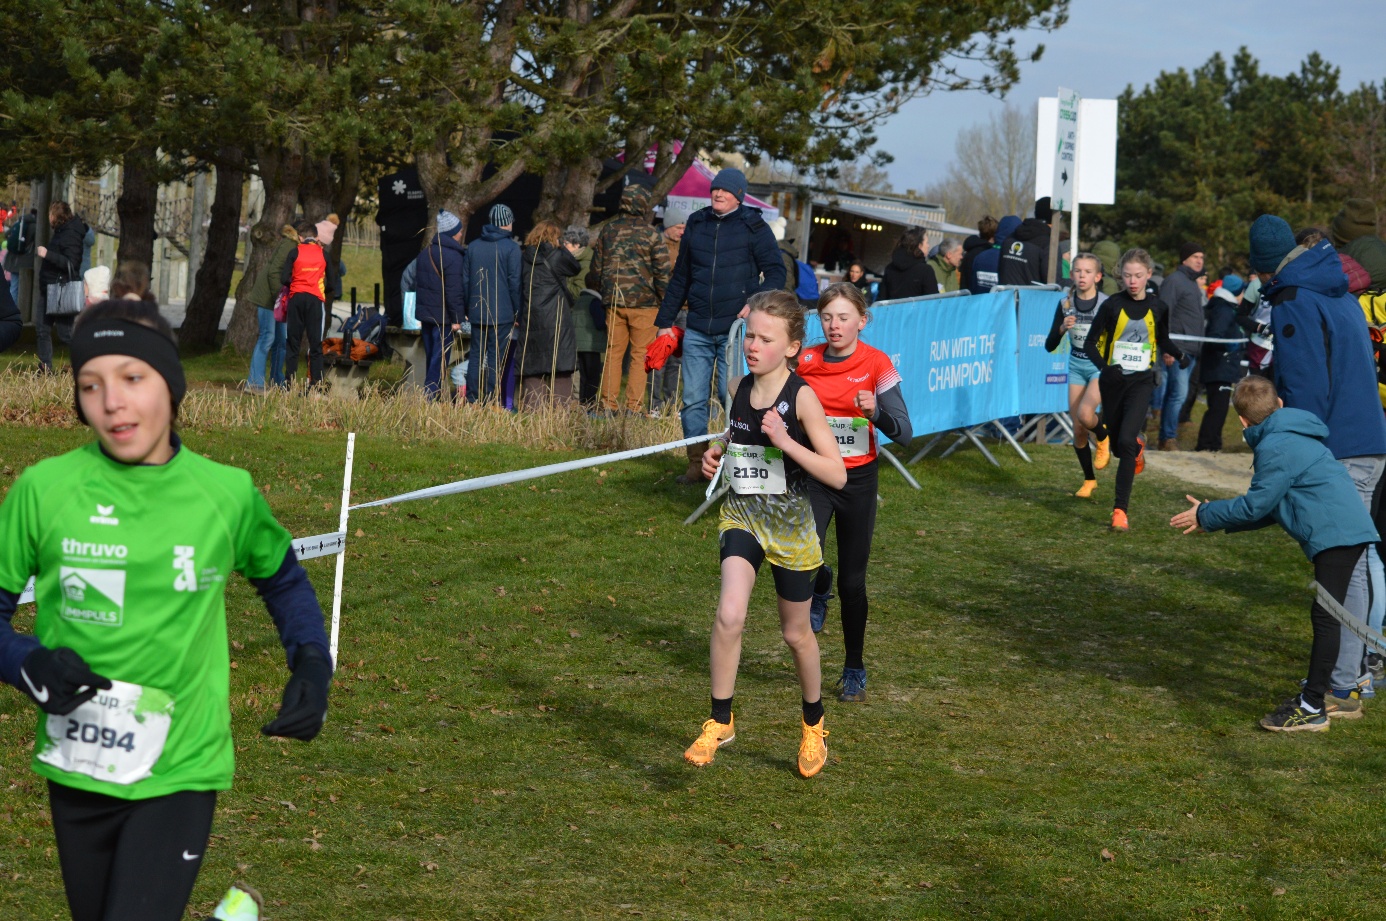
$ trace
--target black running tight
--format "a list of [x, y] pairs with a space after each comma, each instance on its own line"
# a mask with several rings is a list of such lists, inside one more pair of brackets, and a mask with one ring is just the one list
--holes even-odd
[[49, 793], [53, 825], [65, 889], [74, 921], [178, 921], [182, 919], [208, 843], [216, 800], [216, 792], [186, 791], [144, 800], [125, 800], [49, 782]]
[[[863, 668], [864, 637], [868, 615], [866, 576], [877, 510], [878, 463], [874, 460], [869, 463], [848, 469], [848, 480], [842, 490], [834, 490], [814, 480], [809, 480], [809, 494], [820, 544], [824, 545], [829, 523], [835, 519], [837, 544], [837, 593], [840, 606], [845, 652], [844, 667]], [[815, 591], [822, 593], [830, 589], [827, 568], [819, 570]]]
[[1114, 508], [1127, 511], [1136, 469], [1136, 459], [1142, 449], [1137, 439], [1145, 429], [1146, 415], [1154, 385], [1154, 372], [1123, 373], [1115, 366], [1109, 366], [1099, 378], [1103, 420], [1109, 430], [1112, 440], [1112, 453], [1119, 459], [1115, 485]]

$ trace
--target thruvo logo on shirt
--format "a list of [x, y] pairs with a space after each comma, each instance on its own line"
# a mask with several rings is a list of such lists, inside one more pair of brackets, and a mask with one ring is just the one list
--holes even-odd
[[63, 541], [64, 558], [75, 565], [60, 565], [59, 580], [61, 591], [60, 617], [68, 621], [117, 627], [123, 623], [126, 576], [125, 569], [106, 568], [111, 563], [123, 563], [129, 555], [125, 545], [87, 542], [67, 539]]

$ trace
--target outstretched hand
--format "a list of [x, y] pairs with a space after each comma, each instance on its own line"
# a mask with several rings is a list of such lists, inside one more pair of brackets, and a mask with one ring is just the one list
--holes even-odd
[[1191, 503], [1191, 507], [1173, 516], [1170, 521], [1171, 526], [1182, 530], [1182, 533], [1186, 534], [1204, 531], [1198, 522], [1197, 511], [1202, 503], [1193, 497], [1186, 495], [1186, 499]]

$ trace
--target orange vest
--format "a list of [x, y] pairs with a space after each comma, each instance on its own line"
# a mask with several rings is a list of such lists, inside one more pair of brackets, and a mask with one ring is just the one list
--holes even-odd
[[301, 243], [297, 249], [289, 291], [291, 297], [298, 294], [309, 294], [321, 300], [325, 299], [325, 279], [327, 263], [323, 249], [318, 243]]

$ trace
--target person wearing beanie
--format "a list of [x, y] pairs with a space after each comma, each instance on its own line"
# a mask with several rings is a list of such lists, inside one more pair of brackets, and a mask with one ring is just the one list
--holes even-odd
[[1204, 248], [1197, 243], [1187, 242], [1179, 250], [1180, 264], [1166, 279], [1160, 290], [1160, 298], [1168, 307], [1169, 335], [1193, 361], [1186, 367], [1178, 367], [1171, 356], [1163, 355], [1165, 382], [1160, 410], [1159, 449], [1163, 451], [1179, 450], [1177, 438], [1181, 411], [1189, 394], [1201, 347], [1198, 339], [1204, 336], [1205, 323], [1204, 308], [1206, 301], [1199, 278], [1204, 272]]
[[[1242, 366], [1243, 346], [1225, 343], [1204, 343], [1199, 363], [1199, 380], [1206, 392], [1208, 407], [1200, 426], [1195, 451], [1222, 451], [1222, 434], [1234, 385], [1247, 373]], [[1205, 306], [1206, 320], [1205, 330], [1207, 337], [1217, 339], [1242, 339], [1244, 334], [1236, 321], [1246, 284], [1238, 274], [1226, 274]]]
[[512, 210], [506, 205], [498, 203], [491, 208], [489, 214], [489, 219], [491, 224], [503, 230], [513, 230], [514, 220], [514, 215]]
[[[290, 671], [278, 716], [260, 730], [266, 735], [310, 741], [324, 725], [333, 666], [322, 610], [285, 531], [246, 471], [212, 462], [183, 446], [173, 427], [187, 386], [172, 331], [153, 303], [112, 299], [86, 309], [76, 319], [71, 347], [76, 415], [96, 436], [87, 445], [30, 466], [14, 482], [0, 508], [0, 678], [35, 705], [31, 769], [47, 784], [48, 804], [69, 906], [74, 918], [182, 918], [207, 849], [218, 792], [231, 789], [234, 770], [225, 592], [229, 573], [238, 571], [256, 587], [277, 627]], [[36, 604], [32, 633], [16, 633], [11, 622], [30, 576]]]
[[318, 241], [324, 248], [331, 247], [335, 238], [335, 233], [340, 223], [340, 219], [336, 213], [330, 213], [321, 221], [316, 223], [315, 227]]
[[1329, 234], [1334, 247], [1341, 253], [1357, 261], [1368, 274], [1371, 288], [1378, 290], [1386, 290], [1386, 244], [1377, 233], [1377, 209], [1371, 201], [1366, 199], [1348, 199], [1343, 207], [1330, 223]]
[[510, 207], [498, 203], [489, 210], [490, 222], [484, 225], [480, 236], [467, 246], [463, 266], [467, 316], [472, 328], [466, 378], [466, 399], [468, 403], [500, 401], [503, 397], [502, 372], [516, 322], [517, 312], [522, 305], [521, 292], [522, 262], [520, 245], [513, 235], [514, 215]]
[[[683, 402], [680, 415], [685, 438], [708, 434], [709, 404], [714, 397], [728, 407], [725, 353], [729, 331], [737, 316], [745, 316], [748, 299], [755, 293], [785, 288], [788, 274], [776, 240], [760, 209], [744, 204], [748, 188], [742, 171], [729, 168], [718, 171], [711, 184], [710, 205], [689, 215], [675, 263], [654, 324], [661, 335], [671, 336], [681, 309], [688, 307], [683, 349]], [[688, 467], [675, 481], [684, 485], [703, 481], [702, 458], [707, 446], [702, 443], [687, 448]]]
[[1049, 197], [1037, 199], [1034, 206], [1034, 217], [1025, 219], [1002, 247], [998, 264], [998, 284], [1003, 285], [1021, 285], [1044, 284], [1047, 278], [1049, 255], [1050, 222], [1052, 217], [1052, 210]]
[[452, 332], [461, 328], [461, 321], [466, 311], [464, 266], [465, 256], [462, 244], [463, 228], [460, 218], [452, 212], [441, 210], [437, 218], [437, 233], [416, 259], [413, 272], [416, 297], [416, 316], [420, 324], [420, 337], [425, 355], [424, 394], [429, 401], [439, 400], [451, 358]]
[[963, 254], [959, 269], [961, 286], [972, 292], [976, 285], [976, 277], [974, 265], [977, 257], [995, 245], [995, 238], [999, 228], [999, 222], [988, 214], [977, 222], [978, 233], [967, 237], [963, 243]]
[[286, 224], [281, 227], [280, 236], [250, 288], [248, 299], [257, 308], [258, 334], [252, 352], [246, 390], [252, 393], [263, 393], [268, 385], [284, 386], [284, 361], [287, 337], [287, 314], [276, 315], [275, 305], [284, 287], [280, 281], [280, 269], [299, 244], [298, 234], [292, 225]]
[[[1376, 493], [1386, 465], [1386, 421], [1377, 397], [1377, 367], [1364, 315], [1358, 300], [1350, 295], [1338, 255], [1328, 238], [1307, 247], [1296, 247], [1290, 226], [1277, 216], [1260, 215], [1250, 230], [1250, 263], [1263, 282], [1262, 303], [1269, 305], [1274, 357], [1271, 367], [1275, 385], [1286, 407], [1308, 410], [1329, 428], [1324, 444], [1348, 470], [1369, 513], [1377, 511]], [[1350, 631], [1344, 629], [1332, 680], [1332, 692], [1340, 698], [1372, 692], [1364, 642]], [[1380, 571], [1376, 548], [1370, 546], [1354, 570], [1345, 607], [1354, 616], [1368, 623], [1372, 594], [1368, 569]]]
[[83, 277], [84, 282], [85, 302], [87, 306], [109, 299], [111, 282], [111, 269], [107, 266], [97, 265], [85, 271]]
[[295, 228], [301, 241], [286, 257], [280, 272], [281, 285], [288, 288], [286, 309], [287, 333], [285, 356], [285, 379], [290, 385], [297, 372], [300, 343], [306, 334], [309, 351], [309, 387], [316, 387], [323, 378], [322, 341], [333, 302], [341, 296], [341, 288], [337, 264], [316, 237], [316, 225], [306, 220], [299, 223]]

